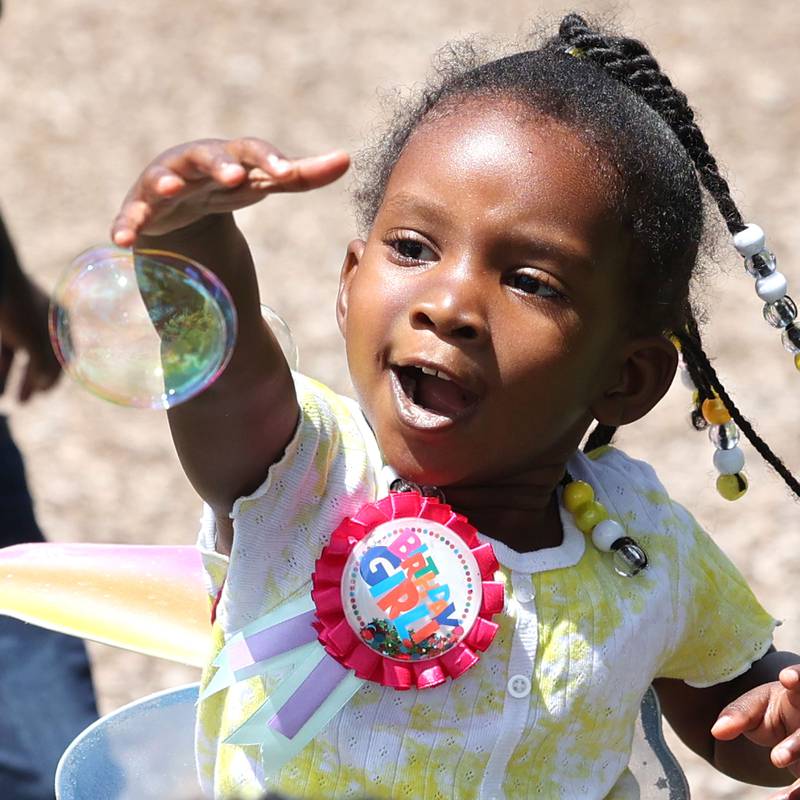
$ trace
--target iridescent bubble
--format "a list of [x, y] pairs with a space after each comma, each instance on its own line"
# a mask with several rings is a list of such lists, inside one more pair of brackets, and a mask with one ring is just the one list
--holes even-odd
[[273, 309], [266, 305], [262, 304], [261, 307], [262, 316], [267, 322], [272, 332], [280, 346], [290, 368], [296, 372], [299, 368], [299, 355], [298, 350], [288, 325], [283, 318], [276, 313]]
[[214, 274], [195, 262], [177, 254], [153, 250], [126, 250], [110, 247], [88, 249], [73, 261], [53, 293], [50, 311], [50, 333], [54, 348], [66, 372], [91, 392], [107, 400], [125, 406], [166, 409], [187, 400], [212, 384], [225, 368], [232, 353], [236, 336], [236, 312], [228, 291]]

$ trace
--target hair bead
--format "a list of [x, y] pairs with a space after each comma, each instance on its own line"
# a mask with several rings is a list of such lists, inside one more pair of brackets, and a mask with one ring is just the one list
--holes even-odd
[[765, 241], [765, 235], [763, 230], [757, 224], [749, 223], [744, 228], [733, 236], [733, 243], [735, 248], [743, 258], [748, 258], [760, 252], [764, 249]]
[[585, 534], [591, 536], [593, 545], [601, 552], [613, 554], [612, 562], [614, 570], [623, 577], [633, 577], [648, 566], [648, 558], [644, 550], [635, 540], [628, 536], [622, 524], [610, 518], [604, 505], [595, 499], [594, 489], [587, 482], [574, 480], [569, 473], [565, 473], [562, 483], [563, 487], [562, 502], [565, 508], [572, 512], [576, 527]]
[[586, 503], [577, 508], [574, 514], [575, 523], [579, 530], [586, 534], [590, 533], [597, 524], [608, 518], [608, 512], [602, 504], [594, 500]]
[[686, 368], [684, 364], [681, 364], [681, 367], [679, 371], [680, 377], [681, 382], [685, 388], [693, 392], [697, 390], [697, 388], [692, 379], [688, 369]]
[[714, 425], [722, 425], [731, 421], [731, 417], [722, 400], [717, 397], [704, 400], [701, 406], [701, 411], [703, 416], [707, 423]]
[[741, 498], [746, 492], [748, 488], [748, 481], [744, 473], [740, 473], [730, 475], [720, 475], [717, 480], [716, 487], [719, 494], [725, 499], [730, 501], [734, 501]]
[[800, 353], [800, 330], [794, 322], [786, 326], [782, 334], [782, 342], [785, 349], [794, 354]]
[[794, 354], [800, 352], [800, 331], [795, 333], [794, 321], [797, 316], [797, 306], [787, 293], [788, 285], [787, 277], [777, 270], [777, 262], [775, 256], [765, 248], [765, 236], [763, 231], [758, 225], [748, 224], [744, 229], [733, 235], [733, 242], [736, 249], [745, 258], [745, 269], [755, 280], [756, 293], [765, 303], [762, 312], [764, 318], [773, 328], [784, 329], [782, 340], [784, 348]]
[[603, 552], [610, 552], [614, 543], [625, 536], [625, 530], [619, 523], [611, 519], [606, 519], [599, 522], [591, 532], [592, 542], [597, 549]]
[[709, 438], [718, 450], [729, 450], [737, 447], [740, 437], [739, 429], [733, 421], [720, 425], [709, 426], [708, 432]]
[[745, 259], [745, 269], [753, 278], [764, 277], [773, 273], [777, 268], [777, 260], [773, 253], [767, 250], [763, 250], [755, 255]]
[[612, 545], [613, 555], [613, 565], [616, 572], [623, 577], [633, 577], [647, 567], [648, 561], [645, 551], [631, 538], [626, 537], [619, 540]]
[[761, 277], [756, 280], [756, 291], [759, 297], [767, 303], [773, 303], [784, 297], [788, 288], [788, 282], [785, 276], [777, 270], [768, 275]]
[[763, 309], [763, 315], [766, 321], [772, 326], [779, 329], [784, 328], [793, 322], [797, 317], [797, 307], [792, 298], [787, 295], [771, 303], [766, 303]]
[[578, 510], [582, 506], [593, 501], [595, 496], [592, 486], [584, 481], [577, 480], [569, 482], [565, 487], [563, 494], [563, 503], [565, 508], [574, 515]]
[[738, 473], [744, 468], [745, 460], [742, 450], [738, 446], [728, 449], [717, 449], [714, 454], [713, 459], [713, 463], [718, 472], [722, 475], [732, 475]]

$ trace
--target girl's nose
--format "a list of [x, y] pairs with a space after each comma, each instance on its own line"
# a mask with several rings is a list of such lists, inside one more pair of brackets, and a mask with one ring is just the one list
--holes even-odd
[[428, 329], [443, 337], [464, 340], [480, 340], [486, 337], [488, 329], [483, 302], [480, 297], [480, 290], [474, 280], [465, 276], [461, 276], [453, 282], [439, 282], [428, 287], [415, 298], [410, 310], [410, 321], [413, 328]]

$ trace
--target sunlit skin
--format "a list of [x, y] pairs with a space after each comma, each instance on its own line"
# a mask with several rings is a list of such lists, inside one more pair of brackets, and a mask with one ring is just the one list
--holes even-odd
[[[470, 102], [462, 112], [421, 126], [415, 133], [395, 166], [368, 240], [351, 242], [343, 270], [339, 309], [351, 378], [386, 458], [400, 474], [412, 480], [446, 487], [447, 500], [469, 515], [481, 530], [522, 551], [559, 544], [562, 536], [554, 490], [589, 424], [597, 417], [613, 423], [643, 413], [638, 395], [627, 404], [626, 360], [634, 350], [656, 360], [645, 406], [656, 403], [675, 370], [674, 354], [651, 339], [633, 342], [627, 334], [626, 280], [631, 240], [614, 215], [612, 191], [594, 156], [572, 131], [536, 116], [521, 123], [519, 110], [506, 101]], [[390, 365], [413, 362], [440, 368], [479, 397], [472, 413], [443, 429], [421, 430], [409, 425], [397, 412]]]
[[[676, 351], [664, 335], [631, 336], [628, 322], [643, 306], [625, 290], [632, 259], [632, 239], [619, 220], [608, 165], [572, 131], [507, 100], [464, 99], [444, 117], [420, 124], [395, 167], [368, 240], [351, 242], [345, 259], [337, 309], [354, 384], [388, 462], [408, 479], [445, 486], [448, 501], [486, 533], [521, 551], [557, 545], [563, 538], [554, 489], [592, 418], [611, 425], [628, 424], [649, 412], [667, 390], [676, 369]], [[288, 159], [267, 141], [245, 138], [189, 142], [167, 150], [147, 166], [130, 190], [112, 226], [112, 238], [118, 246], [153, 246], [182, 253], [211, 267], [229, 288], [238, 310], [239, 334], [231, 363], [211, 389], [169, 412], [170, 429], [186, 475], [216, 513], [219, 551], [230, 553], [233, 534], [229, 512], [234, 499], [251, 492], [263, 481], [265, 466], [279, 460], [297, 425], [298, 406], [287, 364], [262, 318], [253, 260], [231, 213], [276, 192], [302, 192], [327, 185], [348, 170], [349, 157], [341, 151], [299, 159]], [[781, 786], [800, 773], [800, 665], [796, 654], [771, 651], [734, 681], [698, 690], [676, 680], [656, 680], [665, 715], [687, 744], [729, 775], [751, 782]], [[470, 402], [448, 420], [420, 426], [424, 408], [409, 417], [392, 386], [392, 363], [438, 369], [468, 390]], [[800, 797], [800, 780], [770, 798]]]

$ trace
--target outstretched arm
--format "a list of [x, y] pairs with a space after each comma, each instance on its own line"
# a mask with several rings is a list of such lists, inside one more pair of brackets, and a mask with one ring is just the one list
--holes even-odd
[[237, 310], [239, 327], [236, 345], [228, 367], [210, 388], [189, 401], [168, 411], [170, 427], [183, 468], [197, 492], [213, 507], [218, 521], [221, 549], [230, 550], [231, 528], [228, 515], [234, 499], [255, 489], [264, 478], [267, 468], [281, 456], [296, 427], [298, 411], [289, 369], [278, 345], [262, 318], [255, 271], [249, 248], [233, 220], [232, 211], [257, 202], [273, 192], [304, 191], [328, 184], [345, 173], [350, 159], [342, 152], [302, 159], [287, 159], [266, 141], [248, 138], [229, 141], [204, 140], [169, 149], [150, 164], [131, 188], [112, 227], [112, 239], [118, 246], [169, 250], [192, 258], [215, 272], [230, 291]]
[[[787, 786], [800, 771], [800, 656], [771, 649], [763, 658], [753, 664], [748, 672], [729, 682], [702, 689], [691, 687], [681, 681], [661, 678], [654, 682], [665, 716], [681, 739], [696, 752], [725, 774], [742, 781], [765, 786]], [[800, 782], [796, 782], [789, 790], [784, 789], [772, 798], [800, 798]]]

